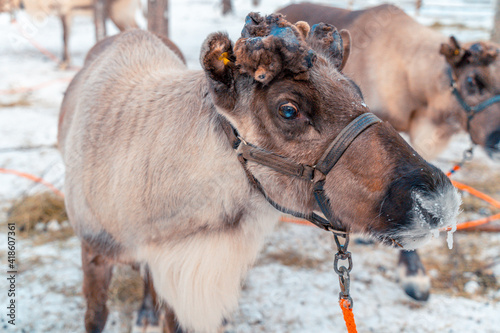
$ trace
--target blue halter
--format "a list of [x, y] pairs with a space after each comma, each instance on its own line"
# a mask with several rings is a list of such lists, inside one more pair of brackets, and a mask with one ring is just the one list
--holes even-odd
[[483, 111], [491, 105], [500, 102], [500, 95], [496, 95], [474, 106], [470, 106], [464, 99], [457, 88], [457, 83], [453, 76], [452, 69], [448, 68], [447, 74], [448, 74], [450, 80], [450, 84], [451, 90], [454, 95], [461, 106], [464, 110], [467, 116], [467, 133], [470, 129], [470, 123], [474, 116], [479, 113]]

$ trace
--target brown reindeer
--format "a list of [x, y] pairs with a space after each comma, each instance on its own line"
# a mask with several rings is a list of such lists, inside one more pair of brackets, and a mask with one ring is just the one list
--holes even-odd
[[[318, 221], [325, 219], [312, 212], [321, 209], [330, 223], [369, 234], [383, 242], [413, 248], [429, 237], [432, 230], [452, 223], [458, 213], [459, 197], [447, 177], [420, 157], [389, 124], [377, 121], [364, 104], [357, 86], [340, 72], [347, 56], [340, 33], [331, 25], [321, 24], [310, 30], [306, 23], [289, 24], [280, 14], [263, 17], [251, 12], [246, 19], [242, 35], [234, 45], [225, 33], [212, 33], [203, 43], [200, 58], [203, 70], [187, 70], [180, 58], [152, 34], [138, 30], [123, 33], [102, 47], [94, 47], [83, 68], [69, 85], [62, 104], [58, 140], [66, 167], [65, 194], [69, 218], [82, 243], [82, 262], [84, 274], [84, 295], [87, 301], [85, 327], [88, 332], [103, 331], [108, 312], [106, 305], [107, 291], [115, 262], [139, 264], [147, 268], [149, 285], [143, 310], [159, 299], [168, 307], [168, 327], [179, 332], [215, 332], [236, 307], [242, 279], [258, 253], [266, 234], [271, 232], [280, 212], [273, 207]], [[141, 311], [146, 323], [151, 312]]]
[[[477, 113], [473, 111], [467, 112], [467, 106], [477, 106], [500, 94], [500, 60], [498, 56], [500, 45], [490, 42], [470, 42], [461, 46], [453, 37], [449, 38], [417, 22], [394, 5], [384, 5], [363, 10], [355, 11], [308, 3], [290, 5], [280, 10], [291, 22], [306, 21], [310, 24], [326, 22], [351, 31], [353, 43], [350, 60], [344, 71], [350, 77], [359, 85], [368, 104], [373, 112], [383, 119], [387, 120], [399, 131], [408, 133], [415, 149], [427, 159], [433, 159], [445, 148], [453, 134], [463, 130], [468, 131], [473, 142], [483, 147], [492, 158], [500, 158], [500, 97]], [[455, 83], [459, 97], [451, 89], [452, 82]]]
[[[61, 18], [63, 30], [63, 50], [61, 67], [64, 68], [70, 64], [70, 56], [68, 47], [71, 28], [71, 22], [74, 15], [81, 12], [93, 12], [94, 8], [94, 0], [50, 0], [46, 1], [40, 0], [0, 0], [3, 1], [0, 5], [0, 11], [7, 11], [12, 13], [21, 7], [25, 9], [28, 14], [38, 20], [49, 15], [55, 15]], [[140, 0], [104, 0], [105, 7], [104, 10], [106, 14], [118, 28], [122, 31], [133, 28], [138, 28], [135, 18], [135, 13], [140, 7]]]
[[[436, 157], [447, 145], [452, 135], [462, 130], [467, 130], [473, 143], [483, 146], [492, 158], [500, 158], [500, 103], [500, 61], [498, 55], [500, 46], [491, 42], [473, 42], [460, 46], [454, 37], [449, 38], [418, 23], [394, 5], [385, 5], [358, 11], [353, 11], [314, 4], [304, 3], [291, 5], [280, 10], [292, 22], [303, 20], [311, 24], [322, 22], [332, 23], [341, 28], [349, 29], [352, 35], [352, 44], [350, 60], [345, 69], [345, 73], [358, 83], [371, 110], [381, 118], [387, 120], [398, 130], [409, 134], [412, 144], [418, 152], [428, 159]], [[419, 300], [425, 300], [429, 297], [430, 281], [416, 252], [401, 252], [400, 261], [403, 287], [410, 296]]]

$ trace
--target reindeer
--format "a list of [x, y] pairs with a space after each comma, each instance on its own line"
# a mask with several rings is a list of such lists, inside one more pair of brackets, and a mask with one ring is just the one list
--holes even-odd
[[339, 33], [331, 24], [321, 24], [311, 28], [304, 22], [293, 25], [277, 14], [264, 17], [251, 12], [246, 18], [241, 37], [234, 44], [225, 33], [211, 33], [202, 45], [200, 59], [202, 70], [188, 70], [179, 57], [152, 33], [136, 30], [122, 33], [112, 41], [105, 40], [91, 51], [83, 68], [69, 85], [62, 104], [58, 136], [58, 144], [66, 166], [65, 201], [69, 219], [82, 244], [83, 291], [87, 302], [85, 325], [87, 332], [102, 332], [107, 318], [107, 293], [114, 263], [140, 264], [146, 272], [145, 298], [137, 322], [143, 323], [159, 317], [153, 304], [160, 301], [167, 307], [167, 327], [173, 332], [215, 332], [237, 305], [241, 282], [282, 211], [305, 218], [329, 230], [340, 227], [369, 234], [386, 244], [414, 248], [429, 238], [432, 230], [446, 226], [455, 220], [460, 202], [458, 194], [445, 175], [420, 157], [389, 124], [379, 121], [364, 104], [358, 87], [340, 72], [348, 57], [348, 32]]
[[[31, 16], [40, 19], [49, 15], [56, 15], [61, 19], [63, 30], [63, 48], [62, 61], [59, 67], [66, 68], [71, 62], [68, 47], [71, 28], [71, 22], [74, 15], [79, 12], [93, 12], [95, 0], [50, 0], [46, 1], [38, 0], [4, 0], [0, 7], [0, 12], [10, 12], [12, 16], [14, 11], [22, 7]], [[104, 11], [118, 28], [121, 31], [133, 28], [138, 28], [135, 18], [135, 14], [141, 5], [139, 0], [107, 0], [103, 2], [105, 6]], [[97, 26], [96, 28], [96, 36], [97, 34]]]
[[[322, 22], [335, 23], [338, 27], [348, 29], [352, 33], [353, 43], [351, 58], [345, 71], [360, 87], [372, 111], [383, 119], [388, 120], [398, 131], [408, 133], [412, 144], [423, 157], [432, 160], [446, 147], [453, 134], [463, 130], [468, 132], [473, 143], [482, 146], [492, 158], [500, 159], [500, 104], [500, 97], [496, 97], [500, 90], [500, 62], [497, 58], [500, 46], [492, 42], [472, 42], [462, 45], [453, 37], [449, 38], [417, 22], [394, 5], [383, 5], [363, 10], [354, 11], [314, 4], [304, 3], [291, 5], [279, 10], [292, 22], [303, 20], [311, 24]], [[481, 106], [478, 111], [468, 110], [473, 106]], [[493, 104], [482, 105], [487, 100]]]
[[[398, 131], [408, 133], [412, 144], [421, 155], [428, 159], [433, 159], [446, 147], [453, 134], [464, 130], [468, 132], [473, 143], [482, 146], [492, 159], [500, 159], [500, 74], [499, 45], [492, 42], [473, 42], [462, 45], [453, 37], [449, 38], [418, 23], [396, 6], [385, 5], [358, 11], [353, 11], [314, 4], [304, 3], [291, 5], [279, 10], [292, 22], [303, 20], [311, 24], [319, 22], [335, 23], [338, 27], [349, 29], [352, 34], [353, 42], [350, 60], [345, 69], [345, 73], [358, 83], [371, 110], [380, 117], [390, 122]], [[418, 300], [428, 300], [431, 282], [416, 252], [403, 251], [399, 259], [401, 283], [408, 294]]]

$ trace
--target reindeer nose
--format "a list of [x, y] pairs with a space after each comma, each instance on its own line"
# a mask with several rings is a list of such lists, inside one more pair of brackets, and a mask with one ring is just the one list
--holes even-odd
[[498, 129], [492, 133], [488, 136], [486, 141], [485, 148], [489, 156], [493, 159], [500, 159], [500, 129]]
[[441, 227], [442, 219], [443, 214], [441, 205], [437, 201], [435, 196], [427, 196], [416, 194], [415, 197], [414, 206], [414, 210], [420, 220], [429, 224], [429, 227], [432, 229]]
[[444, 173], [440, 172], [436, 167], [429, 165], [429, 168], [423, 168], [420, 173], [414, 173], [411, 182], [413, 186], [412, 192], [413, 206], [413, 217], [415, 222], [425, 229], [431, 230], [447, 226], [454, 222], [458, 213], [460, 204], [460, 199], [456, 190]]

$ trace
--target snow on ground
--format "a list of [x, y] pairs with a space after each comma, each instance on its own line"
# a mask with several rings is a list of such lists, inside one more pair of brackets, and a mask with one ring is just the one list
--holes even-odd
[[[19, 32], [24, 31], [48, 51], [59, 56], [61, 49], [61, 33], [57, 18], [35, 21], [21, 13], [17, 25], [10, 24], [8, 15], [0, 13], [0, 150], [0, 167], [38, 174], [61, 188], [64, 171], [60, 156], [54, 147], [56, 141], [58, 109], [68, 82], [77, 71], [58, 71], [56, 64], [36, 50]], [[339, 290], [337, 278], [333, 271], [333, 242], [330, 235], [310, 226], [280, 225], [267, 242], [261, 257], [246, 279], [240, 301], [240, 306], [225, 327], [227, 332], [345, 332], [344, 326], [337, 300]], [[396, 272], [397, 251], [378, 245], [360, 245], [352, 242], [351, 249], [354, 260], [351, 289], [354, 300], [354, 312], [360, 332], [500, 332], [500, 293], [497, 289], [469, 294], [446, 289], [435, 289], [428, 303], [422, 304], [411, 301], [398, 286]], [[82, 297], [79, 241], [74, 237], [46, 242], [36, 238], [18, 239], [17, 320], [16, 330], [22, 332], [82, 332], [84, 305]], [[198, 58], [200, 45], [209, 32], [226, 30], [233, 39], [238, 38], [245, 15], [250, 11], [269, 13], [287, 4], [284, 0], [263, 1], [257, 9], [251, 6], [251, 0], [234, 1], [235, 13], [226, 17], [220, 16], [219, 0], [170, 1], [172, 39], [184, 53], [191, 68], [199, 68]], [[462, 40], [488, 37], [493, 13], [491, 1], [448, 0], [440, 2], [426, 1], [417, 19], [422, 23], [435, 26], [446, 33], [453, 33]], [[435, 281], [444, 275], [439, 266], [450, 264], [458, 254], [470, 261], [479, 260], [489, 265], [493, 273], [500, 277], [499, 252], [500, 236], [495, 234], [455, 234], [455, 250], [448, 251], [444, 237], [435, 240], [421, 250], [421, 255]], [[70, 47], [74, 66], [81, 66], [86, 52], [94, 43], [93, 26], [89, 17], [76, 17]], [[26, 191], [37, 192], [45, 189], [17, 176], [0, 174], [0, 207], [7, 207], [11, 201]], [[474, 161], [456, 176], [458, 180], [484, 180], [491, 176], [500, 174], [500, 167], [489, 160], [482, 151], [476, 150]], [[127, 332], [130, 323], [129, 314], [136, 305], [128, 306], [112, 304], [107, 326], [107, 332]], [[468, 136], [459, 134], [448, 149], [436, 162], [443, 170], [451, 167], [468, 145]], [[3, 273], [6, 266], [7, 239], [4, 212], [0, 216], [0, 255]], [[3, 310], [7, 300], [5, 278], [0, 277], [0, 304]], [[2, 309], [0, 317], [0, 331], [13, 331]], [[8, 90], [42, 85], [39, 90], [9, 95]], [[400, 1], [410, 14], [414, 13], [413, 1]], [[379, 1], [354, 1], [354, 9]], [[473, 283], [479, 281], [480, 276], [471, 271], [466, 274]], [[348, 1], [330, 1], [331, 4], [345, 7]], [[17, 147], [36, 147], [30, 150], [11, 149]], [[111, 24], [108, 30], [117, 32]]]

